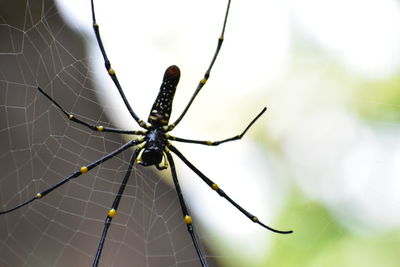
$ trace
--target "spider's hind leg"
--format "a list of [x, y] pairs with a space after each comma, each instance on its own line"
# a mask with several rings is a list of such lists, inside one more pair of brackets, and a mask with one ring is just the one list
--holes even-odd
[[222, 29], [220, 36], [218, 38], [218, 43], [211, 61], [210, 64], [203, 77], [199, 82], [191, 98], [179, 117], [177, 118], [175, 122], [169, 125], [168, 126], [168, 130], [170, 131], [175, 128], [178, 124], [183, 118], [190, 107], [192, 103], [198, 94], [206, 83], [209, 78], [210, 74], [221, 49], [224, 39], [225, 30], [229, 13], [230, 8], [231, 0], [228, 0], [225, 13]]
[[43, 90], [42, 88], [38, 87], [38, 91], [53, 103], [68, 119], [74, 122], [85, 126], [94, 131], [105, 132], [112, 132], [124, 134], [145, 135], [147, 131], [143, 130], [138, 130], [140, 131], [134, 130], [126, 130], [107, 127], [100, 125], [93, 125], [81, 120], [72, 114], [67, 112], [62, 106]]
[[197, 144], [212, 146], [217, 146], [223, 143], [238, 140], [240, 140], [254, 123], [258, 120], [259, 116], [260, 118], [266, 110], [268, 108], [264, 107], [260, 113], [250, 122], [242, 133], [234, 136], [232, 137], [217, 141], [212, 141], [196, 140], [188, 139], [172, 136], [168, 134], [166, 135], [169, 140], [181, 142]]
[[99, 47], [104, 60], [105, 67], [107, 71], [108, 74], [114, 83], [125, 105], [125, 106], [131, 115], [134, 120], [138, 123], [138, 125], [146, 129], [149, 129], [151, 125], [148, 123], [139, 118], [133, 110], [125, 95], [121, 85], [116, 75], [116, 73], [114, 69], [112, 69], [110, 60], [108, 59], [100, 34], [99, 26], [96, 21], [96, 19], [94, 7], [94, 2], [95, 1], [91, 0], [92, 18], [92, 24], [95, 35]]

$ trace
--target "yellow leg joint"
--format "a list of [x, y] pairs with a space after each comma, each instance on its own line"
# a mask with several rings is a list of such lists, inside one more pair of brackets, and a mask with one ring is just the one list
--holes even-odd
[[146, 129], [149, 129], [151, 126], [151, 124], [144, 121], [140, 119], [141, 120], [138, 120], [139, 125], [142, 127]]
[[80, 169], [80, 172], [83, 174], [88, 172], [88, 168], [86, 166], [82, 166]]
[[108, 213], [108, 217], [112, 218], [115, 217], [115, 216], [117, 212], [115, 209], [110, 209]]
[[143, 142], [137, 146], [137, 149], [143, 149], [146, 144], [146, 142]]
[[100, 125], [96, 127], [98, 131], [103, 131], [104, 129], [104, 127]]
[[142, 162], [142, 151], [144, 150], [140, 151], [138, 156], [136, 160], [137, 165], [138, 164], [141, 164]]
[[68, 117], [68, 119], [72, 120], [74, 117], [72, 114], [69, 114]]
[[192, 224], [192, 220], [191, 216], [187, 215], [184, 217], [185, 224], [186, 222], [187, 226], [188, 224]]
[[[167, 154], [163, 153], [163, 164], [165, 168], [168, 168], [169, 165], [168, 164], [167, 157], [166, 159], [166, 155]], [[169, 152], [169, 149], [165, 147], [165, 151], [168, 152]]]
[[208, 80], [204, 78], [200, 80], [200, 84], [204, 85], [207, 81]]
[[108, 70], [108, 74], [111, 75], [115, 75], [115, 70], [111, 68], [109, 69]]
[[42, 198], [42, 194], [41, 193], [37, 193], [35, 197], [37, 199], [38, 199]]
[[211, 186], [214, 191], [215, 189], [215, 191], [219, 190], [219, 186], [218, 185], [214, 183], [215, 184], [211, 184], [213, 185]]
[[259, 219], [255, 216], [253, 216], [252, 219], [253, 222], [257, 222], [258, 220]]

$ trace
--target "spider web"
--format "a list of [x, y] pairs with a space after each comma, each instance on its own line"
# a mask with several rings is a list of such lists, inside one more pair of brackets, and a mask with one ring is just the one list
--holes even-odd
[[[1, 209], [11, 208], [23, 202], [69, 175], [81, 166], [90, 163], [126, 143], [128, 139], [116, 134], [93, 132], [66, 119], [64, 115], [37, 90], [38, 85], [67, 110], [85, 121], [95, 125], [114, 126], [104, 112], [113, 110], [112, 105], [99, 105], [92, 72], [89, 67], [89, 59], [83, 50], [85, 36], [68, 28], [62, 20], [54, 2], [36, 1], [0, 2], [0, 102], [0, 167], [1, 171], [0, 188]], [[43, 198], [0, 218], [0, 266], [91, 266], [102, 230], [105, 217], [118, 189], [132, 153], [129, 149], [76, 179], [72, 180]], [[153, 171], [137, 167], [133, 171], [120, 206], [118, 216], [113, 220], [101, 258], [100, 266], [129, 266], [133, 261], [135, 266], [193, 266], [199, 262], [183, 221], [175, 190], [165, 183]], [[208, 258], [209, 265], [213, 267], [213, 259]]]
[[[232, 198], [270, 225], [295, 231], [294, 235], [277, 236], [251, 223], [198, 179], [192, 179], [186, 188], [184, 178], [196, 175], [177, 163], [178, 175], [194, 219], [197, 232], [209, 265], [251, 266], [398, 266], [399, 221], [399, 122], [399, 4], [394, 1], [297, 1], [283, 2], [258, 0], [253, 2], [235, 1], [230, 14], [225, 42], [215, 66], [205, 94], [200, 94], [185, 118], [173, 134], [184, 138], [220, 140], [234, 133], [266, 104], [268, 111], [242, 141], [229, 143], [214, 150], [200, 146], [187, 148], [181, 142], [178, 147], [199, 168], [228, 192]], [[67, 23], [60, 19], [65, 7], [49, 1], [0, 1], [0, 210], [14, 207], [75, 171], [79, 167], [103, 156], [126, 143], [130, 138], [114, 134], [93, 132], [70, 121], [37, 90], [38, 85], [70, 112], [89, 123], [126, 128], [137, 128], [122, 103], [104, 68], [97, 46], [89, 47], [94, 37], [90, 25], [80, 28], [74, 18]], [[207, 66], [215, 45], [226, 1], [170, 1], [148, 1], [128, 1], [112, 11], [109, 3], [97, 13], [104, 43], [135, 112], [141, 116], [147, 113], [158, 88], [163, 69], [172, 62], [182, 67], [182, 79], [174, 103], [174, 110], [182, 110]], [[0, 216], [0, 266], [91, 266], [105, 219], [133, 151], [128, 150], [82, 176], [69, 182], [45, 197], [11, 213]], [[110, 229], [100, 262], [100, 266], [198, 266], [198, 259], [184, 224], [174, 189], [168, 183], [169, 171], [159, 172], [146, 168], [135, 167], [115, 219]], [[171, 56], [156, 52], [155, 45], [166, 47]], [[190, 198], [204, 189], [208, 192], [190, 203]], [[162, 28], [173, 15], [178, 17], [171, 26]], [[118, 63], [117, 49], [123, 51], [121, 60], [128, 65]], [[160, 75], [149, 74], [148, 70], [160, 67]], [[125, 115], [132, 124], [122, 127]], [[162, 36], [152, 37], [148, 32], [160, 32]], [[253, 247], [262, 250], [256, 256]], [[207, 124], [207, 130], [201, 129], [200, 124]], [[195, 27], [187, 21], [200, 22]], [[118, 30], [121, 25], [135, 25]], [[121, 16], [125, 21], [112, 21]], [[138, 54], [147, 54], [139, 61]], [[99, 80], [99, 73], [108, 79]], [[115, 97], [109, 96], [108, 91], [116, 93]], [[147, 100], [147, 91], [154, 92]], [[381, 12], [379, 19], [370, 20]], [[128, 2], [136, 8], [126, 8]], [[239, 240], [238, 233], [247, 237]], [[221, 225], [209, 224], [219, 220]]]

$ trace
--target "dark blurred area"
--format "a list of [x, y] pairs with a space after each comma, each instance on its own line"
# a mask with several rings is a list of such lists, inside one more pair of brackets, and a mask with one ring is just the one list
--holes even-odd
[[[87, 122], [113, 126], [97, 101], [90, 69], [84, 49], [85, 45], [80, 34], [71, 30], [61, 19], [53, 1], [0, 1], [0, 205], [1, 210], [9, 209], [31, 198], [37, 193], [56, 183], [73, 172], [78, 168], [103, 156], [127, 142], [129, 137], [113, 134], [92, 132], [80, 125], [73, 124], [37, 90], [38, 85], [66, 109]], [[11, 213], [0, 215], [0, 266], [8, 267], [29, 266], [91, 266], [102, 231], [104, 219], [118, 189], [133, 150], [128, 150], [82, 176], [69, 182], [43, 198]], [[154, 170], [139, 167], [133, 172], [117, 217], [113, 220], [103, 252], [100, 266], [199, 266], [198, 260], [189, 235], [186, 230], [175, 191], [160, 178]], [[206, 257], [210, 266], [217, 266], [212, 257]], [[201, 229], [197, 227], [198, 236]], [[203, 241], [203, 249], [207, 250]]]

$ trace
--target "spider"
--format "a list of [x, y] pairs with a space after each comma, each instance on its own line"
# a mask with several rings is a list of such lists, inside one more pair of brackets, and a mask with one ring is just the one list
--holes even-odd
[[0, 215], [9, 213], [45, 196], [65, 183], [84, 174], [120, 153], [132, 147], [134, 148], [127, 170], [105, 219], [102, 233], [94, 259], [93, 266], [98, 266], [106, 239], [107, 233], [116, 214], [130, 176], [135, 163], [144, 166], [154, 166], [159, 170], [170, 168], [173, 182], [177, 193], [184, 220], [202, 267], [208, 266], [201, 248], [199, 241], [195, 235], [192, 218], [189, 213], [178, 179], [174, 161], [171, 152], [181, 160], [194, 172], [213, 190], [230, 203], [253, 222], [273, 232], [281, 234], [289, 234], [293, 232], [277, 230], [264, 224], [255, 216], [243, 208], [226, 194], [221, 188], [198, 169], [170, 142], [174, 141], [211, 146], [217, 146], [224, 143], [241, 139], [249, 129], [266, 111], [266, 107], [249, 123], [242, 133], [219, 141], [208, 141], [187, 139], [173, 136], [169, 134], [179, 123], [183, 118], [197, 95], [206, 83], [224, 41], [224, 34], [230, 7], [231, 0], [228, 0], [223, 23], [221, 35], [218, 39], [218, 43], [210, 64], [203, 77], [199, 82], [192, 96], [180, 116], [173, 123], [169, 123], [175, 91], [180, 78], [180, 69], [174, 65], [170, 66], [166, 69], [158, 95], [152, 107], [146, 122], [139, 118], [132, 109], [123, 91], [115, 72], [112, 68], [101, 39], [99, 27], [96, 21], [94, 5], [95, 1], [91, 0], [91, 8], [94, 33], [100, 50], [103, 57], [106, 70], [114, 83], [127, 109], [142, 130], [126, 130], [90, 124], [69, 113], [55, 100], [38, 86], [38, 91], [50, 101], [71, 121], [84, 126], [94, 131], [133, 135], [138, 136], [100, 159], [81, 167], [57, 183], [38, 193], [28, 200], [12, 208], [0, 212]]

